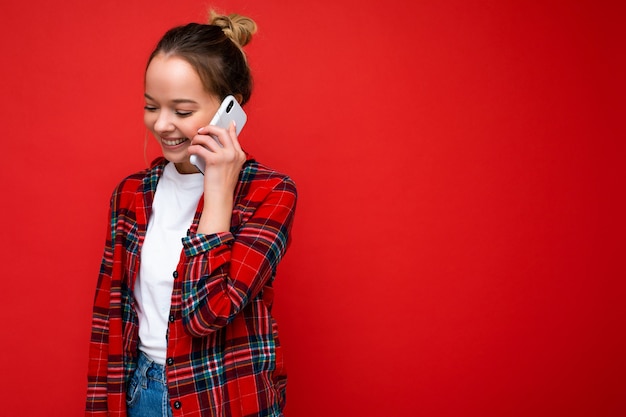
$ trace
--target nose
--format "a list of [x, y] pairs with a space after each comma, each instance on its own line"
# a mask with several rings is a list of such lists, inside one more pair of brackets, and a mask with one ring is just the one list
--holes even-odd
[[169, 112], [165, 110], [160, 110], [158, 114], [154, 124], [154, 130], [160, 134], [166, 133], [175, 130], [175, 127], [170, 116]]

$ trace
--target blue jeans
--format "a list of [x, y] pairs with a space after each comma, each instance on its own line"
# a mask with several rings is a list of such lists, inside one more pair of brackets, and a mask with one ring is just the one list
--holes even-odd
[[151, 360], [142, 352], [140, 352], [137, 369], [135, 371], [127, 390], [127, 413], [128, 417], [172, 417], [172, 411], [170, 405], [164, 366], [156, 363]]

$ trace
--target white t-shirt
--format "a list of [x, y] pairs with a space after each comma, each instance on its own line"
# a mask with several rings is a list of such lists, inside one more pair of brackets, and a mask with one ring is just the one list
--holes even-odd
[[140, 270], [135, 285], [134, 293], [137, 303], [139, 326], [140, 349], [154, 361], [160, 364], [165, 364], [167, 347], [167, 336], [168, 323], [174, 279], [173, 274], [178, 264], [182, 249], [182, 239], [186, 234], [193, 220], [198, 203], [203, 191], [203, 175], [199, 173], [195, 174], [179, 174], [173, 163], [168, 163], [157, 185], [147, 231], [141, 252]]

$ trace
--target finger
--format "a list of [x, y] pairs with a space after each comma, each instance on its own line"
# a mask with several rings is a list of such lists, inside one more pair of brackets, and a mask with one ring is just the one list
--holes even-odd
[[234, 119], [229, 127], [229, 132], [232, 142], [233, 146], [238, 153], [243, 151], [239, 142], [238, 137], [236, 131], [236, 125]]
[[[204, 145], [208, 147], [213, 144], [216, 144], [223, 148], [223, 139], [219, 139], [224, 137], [224, 129], [210, 125], [210, 129], [204, 128], [199, 129], [198, 134], [192, 139], [204, 144]], [[215, 148], [212, 145], [211, 148]]]
[[229, 150], [234, 150], [234, 142], [236, 139], [236, 128], [233, 127], [234, 121], [229, 124], [229, 127], [220, 132], [219, 138], [222, 143], [223, 147]]
[[198, 134], [204, 136], [212, 136], [216, 138], [218, 143], [224, 147], [229, 147], [231, 141], [228, 130], [217, 126], [211, 125], [203, 127], [198, 130]]
[[215, 153], [204, 146], [199, 144], [193, 144], [189, 146], [187, 151], [189, 155], [195, 155], [202, 159], [206, 162], [213, 159]]

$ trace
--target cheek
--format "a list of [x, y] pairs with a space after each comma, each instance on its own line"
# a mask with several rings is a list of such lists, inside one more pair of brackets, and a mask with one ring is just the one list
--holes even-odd
[[198, 123], [198, 121], [188, 120], [177, 123], [177, 127], [182, 135], [190, 139], [191, 139], [196, 135], [199, 128], [203, 126], [202, 124]]

